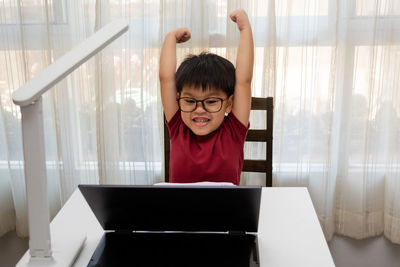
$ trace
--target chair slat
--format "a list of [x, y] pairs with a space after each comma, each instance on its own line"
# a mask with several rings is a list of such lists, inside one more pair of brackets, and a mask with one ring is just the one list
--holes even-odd
[[267, 110], [267, 98], [264, 98], [252, 97], [251, 110]]
[[243, 167], [242, 171], [247, 172], [263, 172], [265, 173], [267, 169], [266, 161], [264, 160], [244, 160]]
[[266, 142], [267, 140], [267, 131], [265, 130], [254, 130], [250, 129], [247, 134], [246, 141], [257, 142]]

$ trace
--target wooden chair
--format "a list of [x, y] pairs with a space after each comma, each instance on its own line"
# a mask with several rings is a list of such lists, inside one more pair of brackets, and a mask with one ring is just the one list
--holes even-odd
[[252, 101], [251, 110], [266, 110], [266, 129], [260, 129], [255, 130], [253, 129], [249, 129], [246, 139], [246, 142], [266, 142], [266, 159], [260, 160], [244, 159], [244, 162], [242, 172], [251, 172], [266, 173], [266, 187], [272, 187], [272, 166], [273, 144], [273, 97], [261, 98], [252, 97]]
[[[265, 110], [267, 114], [266, 115], [266, 129], [260, 130], [249, 129], [246, 139], [247, 142], [266, 142], [266, 160], [258, 160], [244, 159], [244, 162], [242, 172], [257, 172], [266, 174], [266, 186], [271, 188], [272, 184], [272, 174], [273, 132], [273, 97], [262, 98], [252, 97], [252, 103], [251, 110]], [[169, 182], [169, 170], [170, 140], [168, 128], [164, 123], [164, 155], [165, 177], [165, 182]]]

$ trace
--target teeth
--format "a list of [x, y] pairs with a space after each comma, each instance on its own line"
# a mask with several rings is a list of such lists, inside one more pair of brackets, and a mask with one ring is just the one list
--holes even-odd
[[205, 119], [193, 119], [197, 122], [206, 122], [209, 120]]

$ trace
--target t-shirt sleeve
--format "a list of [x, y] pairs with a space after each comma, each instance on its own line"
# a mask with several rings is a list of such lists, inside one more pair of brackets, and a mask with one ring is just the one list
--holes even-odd
[[234, 114], [235, 113], [231, 112], [228, 117], [228, 124], [231, 129], [231, 130], [233, 137], [237, 138], [237, 141], [244, 142], [249, 128], [250, 127], [250, 123], [249, 122], [247, 127], [246, 127], [240, 122]]
[[181, 119], [180, 114], [180, 110], [178, 109], [176, 113], [174, 115], [170, 120], [168, 123], [165, 119], [165, 122], [168, 127], [169, 132], [170, 136], [171, 139], [175, 138], [178, 132], [180, 123], [182, 122]]

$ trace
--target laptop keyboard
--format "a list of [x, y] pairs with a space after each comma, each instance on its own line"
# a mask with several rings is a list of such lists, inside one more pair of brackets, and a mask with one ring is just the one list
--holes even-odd
[[141, 266], [146, 267], [171, 266], [178, 267], [182, 266], [189, 267], [205, 267], [221, 266], [240, 267], [259, 267], [257, 247], [257, 238], [253, 235], [233, 235], [222, 233], [164, 233], [160, 232], [154, 233], [107, 232], [105, 233], [88, 266]]

